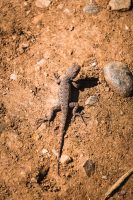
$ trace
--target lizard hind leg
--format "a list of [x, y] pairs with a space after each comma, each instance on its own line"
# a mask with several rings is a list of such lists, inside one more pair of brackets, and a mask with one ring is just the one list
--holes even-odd
[[53, 106], [50, 111], [49, 115], [46, 117], [46, 116], [43, 118], [38, 119], [36, 125], [37, 123], [37, 128], [39, 128], [40, 127], [42, 123], [48, 122], [49, 126], [50, 124], [50, 122], [53, 121], [54, 118], [56, 113], [57, 112], [61, 110], [61, 106], [62, 105], [58, 104], [54, 106]]
[[84, 124], [87, 126], [87, 125], [83, 117], [83, 114], [85, 113], [81, 112], [80, 113], [78, 112], [77, 111], [79, 107], [79, 104], [76, 102], [71, 102], [70, 104], [69, 102], [69, 107], [74, 109], [72, 111], [73, 116], [71, 120], [72, 121], [74, 121], [76, 116], [80, 116]]

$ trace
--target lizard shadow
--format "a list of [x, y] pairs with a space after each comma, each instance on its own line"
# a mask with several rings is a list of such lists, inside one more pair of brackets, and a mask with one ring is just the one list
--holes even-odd
[[98, 84], [99, 79], [95, 77], [88, 77], [90, 78], [80, 79], [77, 81], [77, 84], [79, 84], [79, 90], [84, 91], [85, 88], [91, 88], [97, 86]]

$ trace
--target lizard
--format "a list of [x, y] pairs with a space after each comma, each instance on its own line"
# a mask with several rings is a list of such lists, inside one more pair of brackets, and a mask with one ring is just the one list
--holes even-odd
[[74, 120], [76, 116], [81, 116], [83, 120], [81, 113], [77, 113], [77, 110], [79, 106], [78, 102], [71, 102], [71, 87], [72, 85], [77, 88], [78, 88], [78, 84], [72, 80], [78, 75], [78, 74], [81, 68], [77, 63], [75, 63], [70, 67], [68, 67], [65, 73], [65, 74], [60, 77], [59, 76], [54, 74], [57, 81], [57, 84], [59, 84], [59, 102], [53, 107], [52, 107], [50, 112], [48, 116], [44, 118], [39, 119], [38, 122], [39, 126], [43, 123], [47, 121], [50, 123], [53, 119], [54, 116], [57, 111], [62, 111], [61, 130], [60, 147], [59, 145], [58, 161], [57, 159], [58, 165], [57, 172], [60, 177], [59, 168], [60, 164], [60, 160], [62, 153], [64, 142], [64, 136], [66, 132], [66, 127], [68, 115], [69, 108], [73, 109], [72, 113], [73, 115], [71, 121], [75, 121]]

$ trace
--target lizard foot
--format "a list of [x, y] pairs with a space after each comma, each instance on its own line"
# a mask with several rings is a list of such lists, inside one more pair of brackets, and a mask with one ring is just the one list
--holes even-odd
[[75, 120], [76, 116], [82, 117], [81, 118], [82, 120], [85, 125], [87, 126], [86, 122], [85, 122], [84, 118], [90, 118], [83, 115], [85, 114], [84, 111], [79, 112], [81, 113], [75, 113], [72, 118], [71, 121], [73, 122]]

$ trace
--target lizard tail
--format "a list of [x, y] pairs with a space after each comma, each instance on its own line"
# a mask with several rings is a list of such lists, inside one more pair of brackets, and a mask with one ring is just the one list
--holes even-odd
[[64, 142], [64, 137], [65, 131], [62, 131], [60, 143], [59, 151], [58, 158], [57, 163], [58, 161], [57, 166], [57, 173], [60, 177], [60, 160], [62, 153]]

